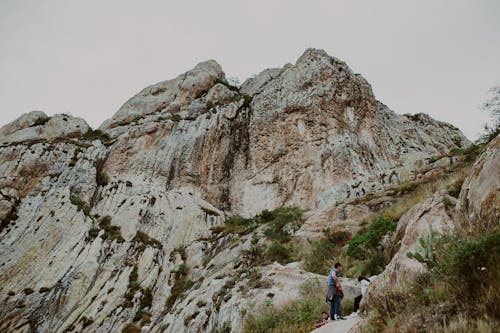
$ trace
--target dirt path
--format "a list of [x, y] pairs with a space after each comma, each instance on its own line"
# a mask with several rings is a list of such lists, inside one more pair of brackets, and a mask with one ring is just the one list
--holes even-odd
[[334, 321], [330, 322], [324, 326], [314, 330], [310, 333], [348, 333], [350, 329], [354, 327], [359, 321], [360, 317], [353, 315], [355, 316], [352, 316], [346, 317], [346, 320], [342, 320]]

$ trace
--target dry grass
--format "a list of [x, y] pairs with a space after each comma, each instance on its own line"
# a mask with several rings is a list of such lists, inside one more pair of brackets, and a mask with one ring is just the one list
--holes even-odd
[[[271, 300], [255, 313], [248, 314], [243, 329], [243, 333], [308, 333], [314, 329], [314, 324], [320, 321], [322, 311], [328, 312], [328, 306], [325, 302], [325, 288], [324, 284], [314, 280], [305, 283], [301, 288], [301, 292], [299, 298], [280, 307], [276, 308], [272, 306]], [[342, 313], [349, 314], [353, 308], [353, 299], [344, 299], [341, 304]]]

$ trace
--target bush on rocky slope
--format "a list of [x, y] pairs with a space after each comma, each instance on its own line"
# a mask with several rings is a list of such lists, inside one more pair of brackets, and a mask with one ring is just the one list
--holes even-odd
[[351, 239], [351, 235], [348, 231], [334, 230], [335, 231], [325, 230], [324, 233], [324, 237], [318, 240], [310, 241], [310, 250], [304, 256], [303, 268], [308, 271], [326, 276], [336, 260], [342, 256], [343, 252], [343, 246]]
[[370, 312], [368, 323], [361, 329], [365, 332], [421, 331], [436, 332], [448, 331], [463, 332], [471, 329], [478, 332], [493, 332], [493, 327], [497, 327], [500, 320], [500, 292], [497, 279], [500, 274], [500, 230], [496, 229], [479, 235], [447, 235], [436, 238], [431, 238], [421, 241], [421, 248], [415, 253], [408, 253], [409, 256], [418, 260], [428, 267], [428, 272], [401, 290], [389, 290], [387, 295], [376, 303], [375, 310]]

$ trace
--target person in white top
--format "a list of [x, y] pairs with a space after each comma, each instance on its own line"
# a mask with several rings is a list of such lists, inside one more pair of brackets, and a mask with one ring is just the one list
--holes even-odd
[[369, 285], [376, 277], [377, 276], [372, 276], [368, 278], [364, 277], [365, 276], [361, 276], [357, 278], [360, 283], [361, 287], [361, 295], [358, 296], [354, 298], [354, 312], [359, 313], [359, 305], [362, 298], [364, 296]]

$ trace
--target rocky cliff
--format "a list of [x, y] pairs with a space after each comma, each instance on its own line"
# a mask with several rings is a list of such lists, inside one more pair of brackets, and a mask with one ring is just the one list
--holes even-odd
[[[319, 276], [304, 272], [297, 263], [256, 267], [245, 261], [245, 254], [259, 240], [251, 235], [217, 234], [211, 230], [233, 214], [252, 216], [264, 210], [285, 206], [296, 206], [309, 210], [309, 227], [327, 217], [320, 213], [333, 209], [363, 188], [370, 192], [382, 191], [394, 184], [418, 177], [432, 165], [432, 157], [470, 144], [457, 128], [424, 115], [398, 115], [376, 100], [364, 77], [352, 72], [345, 63], [320, 50], [308, 49], [296, 62], [277, 69], [267, 69], [237, 87], [228, 84], [221, 68], [214, 60], [204, 62], [174, 79], [149, 86], [130, 99], [97, 130], [93, 130], [81, 119], [66, 115], [47, 116], [42, 112], [31, 112], [0, 129], [0, 259], [1, 331], [40, 332], [88, 331], [116, 333], [135, 320], [148, 332], [188, 332], [216, 330], [225, 325], [237, 333], [241, 328], [242, 314], [272, 296], [276, 305], [295, 297], [302, 282]], [[300, 230], [305, 238], [311, 236], [306, 230]]]

